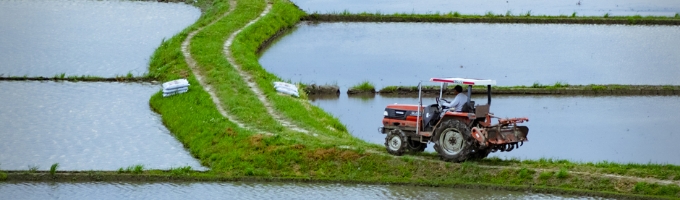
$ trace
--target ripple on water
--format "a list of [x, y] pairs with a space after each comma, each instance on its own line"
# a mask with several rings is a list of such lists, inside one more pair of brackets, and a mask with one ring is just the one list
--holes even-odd
[[284, 79], [306, 83], [327, 84], [338, 84], [342, 91], [363, 81], [370, 81], [379, 89], [387, 86], [404, 85], [413, 86], [432, 77], [462, 77], [496, 79], [499, 85], [531, 85], [536, 82], [543, 84], [553, 84], [559, 81], [570, 84], [680, 84], [680, 80], [676, 77], [680, 72], [680, 51], [676, 50], [680, 43], [680, 26], [581, 25], [565, 24], [483, 24], [461, 23], [327, 23], [313, 24], [303, 23], [288, 35], [280, 39], [264, 52], [259, 60], [265, 69]]
[[98, 182], [90, 183], [0, 183], [0, 192], [9, 198], [17, 197], [23, 199], [144, 199], [321, 199], [453, 199], [596, 199], [590, 197], [542, 194], [507, 191], [463, 189], [440, 187], [427, 187], [383, 185], [343, 184], [311, 183], [105, 183]]
[[200, 10], [192, 6], [181, 3], [161, 3], [150, 1], [132, 1], [52, 0], [38, 0], [36, 1], [0, 1], [0, 61], [0, 74], [7, 76], [52, 76], [63, 73], [67, 75], [89, 75], [107, 77], [128, 74], [141, 75], [147, 72], [149, 59], [163, 39], [168, 39], [197, 20], [200, 15]]
[[59, 170], [113, 170], [143, 163], [145, 168], [164, 169], [175, 167], [190, 166], [195, 169], [204, 169], [183, 147], [164, 126], [159, 115], [150, 110], [148, 100], [151, 95], [160, 90], [159, 85], [131, 83], [39, 82], [31, 81], [29, 82], [0, 82], [0, 122], [0, 153], [0, 168], [7, 170], [26, 170], [31, 166], [35, 166], [42, 170], [48, 170], [52, 164], [59, 163]]

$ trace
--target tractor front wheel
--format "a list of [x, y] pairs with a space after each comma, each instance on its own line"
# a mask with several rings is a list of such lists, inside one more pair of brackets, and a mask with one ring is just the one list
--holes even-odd
[[399, 156], [403, 155], [403, 154], [407, 148], [407, 142], [401, 133], [403, 133], [399, 130], [395, 129], [395, 130], [390, 131], [387, 135], [385, 139], [385, 145], [388, 152], [389, 153], [393, 155]]
[[442, 160], [447, 161], [461, 162], [470, 158], [472, 151], [472, 140], [474, 140], [470, 134], [469, 128], [461, 121], [454, 119], [447, 119], [441, 123], [439, 127], [436, 130], [434, 150], [440, 155]]

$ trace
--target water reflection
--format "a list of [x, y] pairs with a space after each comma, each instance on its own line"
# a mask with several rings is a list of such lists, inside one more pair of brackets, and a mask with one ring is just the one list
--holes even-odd
[[[524, 124], [530, 128], [529, 142], [511, 152], [493, 153], [489, 155], [504, 158], [534, 159], [545, 158], [567, 159], [573, 161], [596, 162], [605, 160], [626, 163], [630, 162], [643, 163], [661, 163], [680, 164], [680, 155], [670, 149], [680, 138], [680, 131], [674, 126], [680, 118], [675, 114], [680, 108], [680, 98], [676, 96], [639, 96], [625, 97], [603, 96], [495, 96], [492, 101], [491, 112], [500, 117], [528, 117], [531, 121]], [[317, 105], [340, 119], [354, 136], [378, 144], [383, 144], [385, 135], [379, 133], [376, 128], [381, 126], [382, 114], [386, 105], [396, 103], [417, 104], [417, 97], [388, 97], [377, 95], [374, 99], [354, 98], [342, 95], [336, 99], [314, 99], [313, 104]], [[434, 103], [434, 98], [424, 98], [423, 104]], [[485, 97], [472, 97], [481, 102], [486, 102]], [[426, 150], [433, 152], [431, 143]]]
[[141, 75], [147, 72], [149, 58], [162, 41], [171, 37], [197, 20], [200, 15], [200, 10], [187, 4], [169, 3], [161, 3], [150, 1], [112, 1], [66, 0], [57, 1], [47, 0], [35, 1], [0, 1], [0, 52], [0, 74], [6, 76], [52, 76], [63, 73], [67, 75], [90, 75], [108, 77], [128, 74]]
[[459, 12], [463, 14], [485, 14], [488, 12], [505, 15], [508, 11], [513, 15], [525, 14], [530, 11], [532, 15], [570, 15], [575, 12], [580, 16], [602, 16], [607, 13], [611, 15], [636, 15], [673, 16], [680, 11], [680, 3], [676, 1], [658, 0], [609, 0], [589, 1], [583, 0], [561, 1], [526, 0], [508, 0], [488, 1], [466, 0], [451, 1], [449, 0], [428, 0], [424, 1], [408, 0], [374, 0], [370, 1], [360, 0], [293, 0], [294, 3], [304, 10], [311, 13], [315, 12], [322, 13], [336, 13], [347, 11], [354, 13], [363, 12], [368, 12], [372, 13], [379, 12], [388, 14], [397, 13], [410, 13], [429, 14], [438, 13]]
[[547, 199], [595, 199], [587, 197], [541, 194], [508, 191], [461, 189], [441, 187], [426, 187], [383, 185], [308, 183], [109, 183], [93, 182], [91, 183], [0, 183], [0, 192], [5, 197], [11, 199], [226, 199], [359, 199]]
[[300, 24], [296, 30], [281, 39], [261, 55], [260, 62], [264, 68], [282, 78], [288, 80], [320, 84], [339, 84], [343, 93], [350, 87], [364, 81], [372, 82], [378, 89], [391, 85], [415, 85], [420, 81], [435, 77], [468, 77], [494, 79], [501, 85], [531, 85], [536, 82], [544, 84], [552, 84], [559, 81], [574, 84], [680, 84], [680, 79], [676, 78], [680, 71], [680, 51], [676, 51], [680, 43], [680, 26], [573, 25], [555, 24], [483, 24], [433, 23], [321, 23], [317, 24]]
[[0, 168], [4, 170], [28, 170], [31, 165], [47, 171], [53, 163], [59, 163], [59, 170], [115, 170], [133, 165], [142, 164], [147, 168], [160, 169], [187, 166], [200, 170], [204, 169], [183, 147], [164, 126], [159, 115], [150, 110], [148, 103], [150, 96], [161, 89], [158, 85], [144, 84], [110, 83], [37, 82], [0, 82], [0, 139]]

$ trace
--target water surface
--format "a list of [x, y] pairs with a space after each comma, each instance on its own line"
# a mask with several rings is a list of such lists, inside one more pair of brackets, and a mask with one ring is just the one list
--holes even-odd
[[[510, 152], [497, 152], [489, 155], [504, 158], [535, 159], [545, 158], [566, 159], [573, 161], [586, 162], [612, 161], [622, 163], [659, 163], [680, 164], [680, 156], [673, 148], [680, 139], [680, 131], [676, 126], [679, 119], [676, 112], [680, 111], [680, 97], [674, 96], [599, 96], [496, 96], [492, 98], [491, 112], [500, 117], [528, 117], [530, 121], [523, 124], [529, 127], [528, 141], [521, 147]], [[345, 94], [336, 99], [317, 99], [312, 102], [337, 117], [347, 126], [350, 133], [357, 137], [373, 143], [384, 144], [386, 136], [378, 132], [386, 105], [395, 103], [410, 104], [417, 104], [417, 98], [409, 97], [386, 97], [378, 95], [373, 98], [348, 98]], [[473, 99], [482, 104], [486, 103], [486, 96], [474, 96]], [[424, 105], [434, 103], [434, 97], [428, 97], [423, 100]], [[430, 142], [426, 151], [434, 151]]]
[[518, 192], [489, 190], [458, 189], [454, 188], [383, 185], [306, 183], [154, 183], [106, 183], [96, 182], [74, 183], [41, 183], [27, 182], [25, 183], [0, 183], [0, 194], [9, 199], [600, 199], [598, 198]]
[[147, 73], [149, 58], [164, 39], [168, 39], [197, 20], [200, 15], [200, 10], [189, 5], [174, 3], [161, 3], [150, 1], [129, 1], [53, 0], [21, 1], [12, 1], [0, 0], [0, 62], [0, 74], [7, 76], [52, 76], [63, 73], [67, 75], [91, 75], [109, 77], [130, 73], [139, 75]]
[[673, 0], [576, 0], [563, 1], [527, 0], [495, 0], [491, 1], [487, 0], [483, 1], [475, 0], [459, 0], [455, 1], [445, 0], [373, 0], [369, 1], [361, 0], [293, 0], [294, 3], [304, 10], [310, 13], [316, 12], [321, 13], [336, 13], [347, 11], [354, 13], [363, 12], [368, 12], [373, 13], [377, 12], [389, 14], [396, 13], [413, 13], [424, 14], [456, 12], [464, 14], [485, 14], [488, 12], [505, 15], [509, 11], [513, 15], [525, 14], [530, 11], [532, 15], [570, 15], [576, 11], [578, 16], [602, 16], [607, 13], [611, 15], [673, 16], [680, 11], [680, 2]]
[[324, 23], [316, 24], [302, 23], [294, 31], [282, 38], [263, 53], [259, 61], [264, 68], [282, 78], [297, 82], [324, 84], [338, 84], [342, 91], [363, 81], [371, 81], [378, 89], [391, 85], [417, 85], [418, 81], [427, 80], [432, 77], [461, 77], [495, 79], [499, 85], [531, 85], [536, 82], [543, 84], [553, 84], [559, 81], [570, 84], [679, 84], [680, 64], [680, 26], [579, 25], [551, 24], [481, 24], [459, 23]]
[[31, 81], [25, 82], [0, 82], [0, 145], [0, 170], [28, 170], [31, 165], [41, 170], [49, 170], [52, 164], [59, 163], [59, 170], [114, 170], [140, 164], [144, 165], [147, 169], [164, 169], [187, 166], [200, 170], [204, 169], [183, 147], [164, 126], [159, 115], [150, 110], [149, 97], [160, 90], [160, 86], [148, 84], [108, 83], [39, 82]]

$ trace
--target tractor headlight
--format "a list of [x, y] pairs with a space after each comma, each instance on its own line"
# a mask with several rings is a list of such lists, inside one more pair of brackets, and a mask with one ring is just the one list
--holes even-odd
[[386, 111], [385, 110], [383, 114], [385, 115], [383, 116], [388, 116], [388, 112]]

